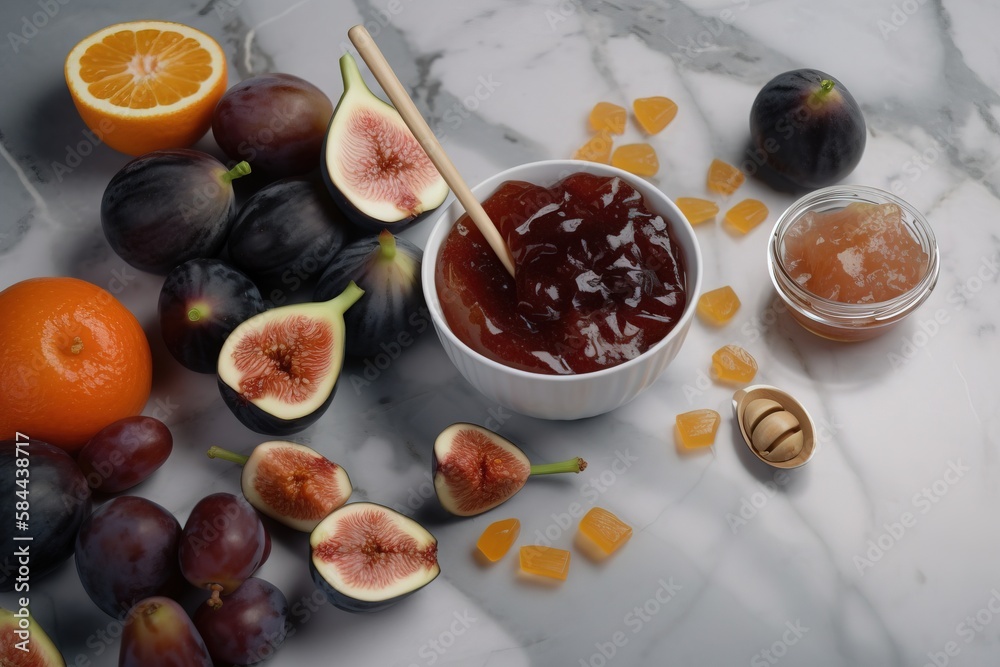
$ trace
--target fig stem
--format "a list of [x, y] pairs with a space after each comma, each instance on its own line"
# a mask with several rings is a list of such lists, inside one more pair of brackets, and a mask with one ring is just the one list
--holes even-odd
[[241, 161], [232, 168], [222, 175], [221, 179], [224, 185], [231, 184], [232, 181], [243, 176], [245, 176], [251, 173], [251, 168], [248, 162], [244, 161]]
[[222, 586], [218, 584], [212, 584], [209, 588], [211, 591], [211, 597], [206, 602], [207, 605], [213, 609], [219, 609], [223, 604], [221, 597]]
[[238, 464], [238, 465], [243, 466], [249, 459], [249, 457], [216, 446], [212, 446], [207, 452], [207, 456], [214, 459], [216, 458]]
[[586, 469], [588, 463], [580, 457], [576, 457], [565, 461], [556, 463], [540, 464], [534, 464], [530, 466], [530, 476], [563, 473], [578, 473]]
[[829, 94], [832, 92], [835, 87], [835, 82], [831, 79], [823, 79], [820, 83], [820, 88], [813, 93], [812, 98], [813, 103], [818, 105], [824, 102]]
[[397, 248], [396, 244], [396, 240], [393, 234], [387, 230], [382, 230], [378, 237], [378, 241], [380, 248], [380, 258], [384, 261], [392, 261], [395, 257]]
[[326, 304], [332, 307], [338, 312], [342, 313], [347, 311], [364, 293], [364, 290], [359, 287], [352, 279], [341, 293], [336, 297], [326, 302]]

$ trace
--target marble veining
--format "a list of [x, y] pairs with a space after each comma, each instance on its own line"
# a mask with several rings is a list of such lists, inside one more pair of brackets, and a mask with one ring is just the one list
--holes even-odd
[[[754, 169], [747, 145], [749, 108], [759, 88], [776, 73], [799, 67], [822, 68], [846, 83], [863, 108], [870, 129], [865, 157], [848, 180], [895, 191], [926, 213], [943, 252], [939, 282], [931, 298], [904, 326], [879, 339], [850, 346], [823, 341], [802, 330], [777, 306], [767, 275], [765, 251], [769, 227], [794, 198], [751, 177], [735, 197], [759, 197], [771, 210], [768, 222], [741, 238], [716, 223], [698, 227], [707, 289], [731, 283], [744, 303], [734, 322], [718, 330], [696, 321], [680, 355], [648, 392], [611, 414], [578, 422], [552, 423], [516, 415], [476, 394], [452, 368], [430, 328], [386, 367], [350, 361], [328, 415], [295, 439], [318, 448], [350, 471], [357, 499], [381, 502], [421, 519], [439, 539], [442, 576], [426, 589], [381, 614], [354, 616], [334, 609], [316, 594], [305, 565], [307, 537], [276, 528], [274, 554], [259, 574], [282, 588], [292, 605], [291, 636], [269, 665], [691, 665], [924, 666], [996, 664], [1000, 653], [1000, 531], [1000, 436], [997, 333], [1000, 296], [1000, 94], [1000, 70], [994, 37], [1000, 6], [986, 0], [815, 0], [561, 1], [269, 0], [68, 0], [32, 34], [24, 27], [41, 5], [25, 1], [0, 7], [0, 24], [8, 34], [0, 59], [7, 92], [0, 106], [0, 288], [35, 275], [71, 275], [120, 288], [118, 296], [143, 322], [157, 360], [157, 381], [147, 413], [164, 415], [175, 436], [175, 452], [161, 471], [137, 490], [183, 518], [205, 492], [238, 490], [236, 468], [203, 457], [212, 443], [247, 452], [262, 439], [230, 418], [210, 377], [194, 376], [173, 363], [159, 339], [154, 306], [162, 279], [133, 270], [111, 252], [100, 231], [99, 204], [104, 185], [126, 160], [86, 132], [62, 83], [62, 59], [76, 40], [115, 21], [151, 16], [188, 23], [215, 35], [228, 54], [232, 82], [265, 71], [286, 71], [309, 79], [336, 101], [341, 91], [337, 65], [350, 25], [365, 22], [463, 174], [472, 184], [516, 163], [568, 156], [587, 139], [586, 114], [599, 99], [628, 105], [636, 96], [667, 95], [681, 108], [670, 128], [651, 139], [663, 166], [652, 182], [671, 196], [705, 196], [704, 172], [713, 156]], [[441, 515], [430, 484], [430, 445], [442, 427], [461, 419], [501, 431], [537, 461], [585, 456], [589, 469], [572, 479], [537, 479], [499, 510], [460, 522]], [[781, 386], [808, 406], [819, 428], [820, 450], [809, 466], [777, 474], [748, 453], [731, 418], [731, 391], [708, 377], [710, 353], [727, 342], [745, 346], [761, 363], [756, 382]], [[116, 623], [89, 603], [71, 562], [32, 588], [33, 611], [74, 665], [117, 665]], [[574, 550], [570, 578], [558, 587], [540, 586], [517, 575], [516, 553], [487, 568], [471, 557], [475, 539], [488, 523], [508, 515], [522, 519], [521, 544], [548, 543]], [[608, 562], [594, 563], [573, 547], [576, 519], [593, 504], [611, 509], [637, 529], [626, 547]], [[673, 440], [673, 415], [697, 407], [715, 408], [725, 417], [712, 450], [680, 452]], [[404, 232], [416, 244], [425, 242], [430, 222]], [[644, 139], [632, 123], [618, 143]], [[220, 156], [209, 135], [197, 146]]]

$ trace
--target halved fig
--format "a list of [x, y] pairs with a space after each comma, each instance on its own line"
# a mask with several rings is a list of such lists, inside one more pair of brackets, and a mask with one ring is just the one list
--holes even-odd
[[523, 487], [529, 476], [569, 472], [578, 473], [586, 468], [587, 462], [578, 457], [558, 463], [531, 465], [526, 455], [514, 444], [488, 429], [470, 423], [457, 423], [445, 428], [434, 443], [434, 485], [439, 501], [445, 510], [459, 516], [472, 516], [488, 511], [509, 499]]
[[301, 431], [317, 420], [331, 403], [343, 362], [345, 329], [343, 314], [365, 293], [352, 281], [338, 296], [326, 302], [294, 304], [266, 311], [244, 321], [227, 338], [220, 353], [218, 367], [218, 382], [224, 401], [242, 423], [258, 433], [283, 436]]
[[437, 540], [416, 521], [387, 507], [368, 502], [346, 504], [329, 515], [312, 532], [310, 538], [311, 555], [310, 570], [317, 586], [324, 591], [331, 603], [341, 609], [353, 612], [369, 612], [386, 608], [431, 582], [440, 572], [437, 556]]
[[371, 237], [358, 240], [345, 247], [333, 260], [319, 280], [313, 297], [318, 300], [327, 299], [340, 292], [349, 281], [353, 280], [365, 290], [366, 298], [344, 315], [347, 331], [346, 354], [356, 357], [372, 356], [393, 349], [392, 345], [405, 346], [403, 334], [409, 336], [407, 329], [413, 326], [412, 317], [424, 303], [420, 277], [422, 252], [416, 245], [404, 239], [395, 237], [391, 232], [383, 229], [376, 238]]
[[332, 196], [351, 222], [366, 230], [377, 230], [389, 227], [396, 229], [415, 221], [425, 213], [440, 206], [449, 194], [448, 186], [395, 109], [372, 93], [365, 83], [351, 54], [345, 54], [339, 59], [345, 90], [332, 116], [324, 145], [321, 168]]
[[241, 484], [244, 496], [258, 511], [295, 530], [311, 532], [322, 519], [347, 502], [352, 492], [352, 486], [347, 473], [344, 469], [307, 446], [287, 441], [270, 441], [258, 445], [249, 457], [214, 446], [206, 454], [211, 458], [220, 458], [243, 466]]
[[28, 613], [27, 609], [22, 608], [15, 612], [0, 607], [0, 665], [8, 665], [22, 667], [65, 667], [66, 663], [54, 643]]

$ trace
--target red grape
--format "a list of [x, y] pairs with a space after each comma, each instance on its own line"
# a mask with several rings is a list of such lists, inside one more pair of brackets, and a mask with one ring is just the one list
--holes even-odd
[[80, 451], [77, 462], [87, 479], [88, 484], [93, 490], [105, 493], [116, 493], [130, 488], [142, 482], [164, 463], [172, 451], [172, 436], [167, 426], [157, 419], [146, 416], [133, 416], [116, 421], [98, 432]]
[[288, 607], [287, 599], [278, 588], [268, 582], [258, 578], [249, 578], [234, 592], [224, 598], [224, 608], [213, 608], [207, 601], [196, 610], [193, 616], [194, 624], [204, 640], [214, 661], [239, 665], [250, 665], [261, 661], [271, 656], [285, 638]]
[[179, 560], [182, 573], [191, 584], [212, 591], [213, 595], [209, 603], [216, 607], [222, 605], [220, 595], [233, 593], [263, 562], [268, 537], [257, 511], [242, 497], [227, 493], [216, 493], [203, 498], [192, 510], [184, 526], [179, 549]]
[[120, 619], [138, 601], [154, 595], [171, 595], [182, 581], [178, 565], [178, 544], [181, 534], [181, 526], [173, 515], [158, 504], [137, 496], [122, 496], [110, 500], [92, 513], [81, 526], [76, 543], [76, 564], [83, 587], [97, 606], [110, 615]]

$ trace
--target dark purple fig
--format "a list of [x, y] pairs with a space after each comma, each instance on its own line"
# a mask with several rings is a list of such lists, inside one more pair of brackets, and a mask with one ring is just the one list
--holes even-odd
[[16, 667], [66, 667], [66, 663], [57, 647], [29, 613], [27, 609], [22, 607], [16, 611], [0, 608], [0, 665]]
[[197, 258], [176, 266], [168, 275], [160, 291], [158, 309], [161, 334], [168, 349], [174, 358], [188, 369], [202, 373], [216, 373], [219, 353], [226, 338], [240, 323], [264, 310], [265, 306], [257, 287], [248, 277], [219, 259]]
[[253, 577], [246, 580], [235, 592], [225, 597], [224, 607], [220, 609], [213, 608], [207, 602], [198, 607], [193, 614], [193, 622], [203, 639], [213, 660], [219, 663], [241, 666], [255, 664], [273, 655], [285, 638], [288, 609], [287, 599], [278, 588], [266, 581]]
[[317, 525], [310, 535], [311, 558], [310, 567], [314, 582], [323, 591], [334, 606], [350, 612], [369, 612], [386, 608], [431, 582], [441, 572], [437, 560], [437, 541], [430, 533], [414, 520], [391, 509], [374, 503], [360, 502], [347, 504], [336, 510]]
[[243, 322], [228, 337], [219, 356], [218, 373], [220, 391], [228, 407], [245, 426], [259, 433], [284, 436], [301, 431], [317, 420], [330, 405], [343, 364], [345, 328], [343, 314], [365, 292], [352, 282], [335, 298], [325, 302], [286, 305], [263, 312]]
[[317, 285], [313, 298], [319, 301], [326, 300], [339, 293], [352, 280], [365, 290], [365, 295], [356, 306], [345, 313], [346, 338], [346, 354], [358, 357], [371, 356], [384, 351], [384, 347], [399, 342], [401, 336], [409, 336], [407, 330], [412, 327], [414, 317], [424, 318], [419, 313], [424, 301], [420, 280], [420, 265], [423, 251], [411, 243], [384, 230], [375, 238], [365, 238], [349, 244], [331, 263]]
[[329, 98], [316, 86], [296, 76], [282, 73], [266, 73], [248, 78], [230, 87], [218, 103], [213, 114], [212, 127], [213, 136], [221, 149], [233, 160], [245, 160], [251, 163], [256, 171], [273, 178], [278, 178], [306, 173], [316, 168], [319, 163], [326, 129], [332, 115], [333, 105]]
[[332, 196], [350, 221], [366, 231], [376, 231], [387, 228], [397, 230], [422, 218], [424, 214], [440, 206], [449, 194], [448, 186], [395, 109], [374, 95], [366, 85], [352, 56], [347, 52], [339, 59], [344, 89], [328, 128], [320, 166]]
[[344, 469], [307, 446], [287, 441], [270, 441], [257, 445], [249, 457], [212, 446], [207, 453], [209, 457], [223, 459], [243, 466], [241, 484], [244, 496], [258, 511], [295, 530], [311, 532], [319, 522], [333, 511], [347, 502], [353, 490], [349, 477]]
[[434, 460], [434, 487], [442, 507], [450, 513], [460, 516], [470, 516], [482, 513], [505, 502], [523, 487], [529, 476], [571, 472], [578, 473], [586, 468], [587, 462], [578, 457], [559, 463], [531, 465], [526, 455], [517, 446], [488, 429], [469, 423], [456, 423], [445, 429], [436, 439], [433, 450]]
[[137, 496], [122, 496], [110, 500], [92, 513], [81, 526], [76, 543], [75, 562], [83, 587], [94, 602], [102, 611], [120, 620], [137, 601], [156, 595], [174, 595], [182, 582], [178, 562], [178, 547], [182, 528], [174, 516], [160, 505]]
[[246, 201], [237, 215], [227, 243], [230, 260], [260, 286], [269, 302], [281, 306], [289, 295], [300, 292], [305, 285], [313, 285], [324, 269], [344, 245], [349, 226], [319, 179], [302, 180], [295, 179], [279, 181], [264, 187]]
[[91, 492], [85, 477], [70, 455], [58, 447], [36, 440], [18, 442], [0, 440], [0, 510], [8, 519], [0, 523], [0, 591], [26, 590], [73, 554], [77, 530], [91, 511]]
[[124, 622], [119, 653], [119, 667], [212, 667], [212, 661], [204, 641], [183, 608], [176, 602], [166, 597], [154, 596], [143, 600], [133, 606]]
[[106, 188], [102, 199], [101, 216], [104, 233], [112, 249], [129, 264], [143, 271], [164, 275], [175, 266], [193, 258], [214, 256], [221, 249], [235, 214], [235, 204], [232, 180], [251, 172], [249, 165], [244, 161], [229, 169], [209, 154], [188, 149], [153, 151], [130, 161], [114, 176]]
[[814, 189], [833, 184], [848, 175], [860, 161], [866, 144], [866, 124], [859, 105], [845, 87], [833, 77], [818, 70], [800, 69], [780, 74], [767, 83], [758, 94], [751, 107], [750, 126], [752, 142], [757, 156], [761, 156], [771, 170], [797, 188]]
[[134, 416], [121, 419], [105, 427], [91, 438], [78, 454], [77, 462], [92, 490], [103, 493], [115, 493], [129, 489], [145, 480], [166, 461], [172, 450], [173, 439], [169, 428], [158, 419], [148, 416]]

